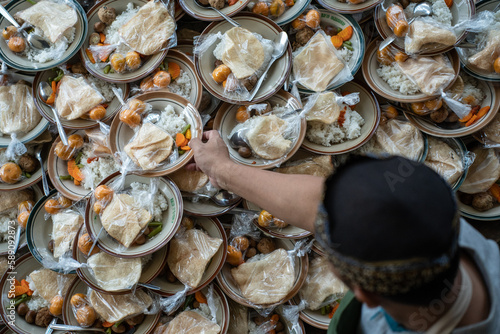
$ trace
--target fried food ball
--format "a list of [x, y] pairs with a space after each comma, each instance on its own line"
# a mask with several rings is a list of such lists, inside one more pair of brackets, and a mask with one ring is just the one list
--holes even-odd
[[494, 205], [495, 201], [492, 195], [488, 194], [490, 193], [483, 192], [483, 193], [474, 194], [473, 196], [472, 203], [472, 207], [477, 210], [482, 212], [485, 211], [492, 209]]
[[234, 266], [238, 266], [244, 262], [243, 259], [242, 253], [240, 250], [233, 246], [229, 245], [227, 251], [227, 256], [226, 260], [230, 265]]
[[264, 210], [262, 210], [259, 215], [258, 220], [258, 222], [259, 226], [264, 227], [269, 227], [272, 225], [273, 217], [270, 213]]
[[494, 70], [495, 72], [500, 74], [500, 57], [497, 57], [494, 63]]
[[105, 106], [100, 105], [93, 108], [89, 111], [89, 117], [93, 120], [100, 120], [104, 118], [106, 114], [106, 108], [103, 107]]
[[18, 162], [19, 166], [22, 170], [26, 172], [31, 173], [35, 172], [39, 167], [39, 161], [33, 156], [28, 153], [24, 153], [19, 159]]
[[11, 184], [17, 183], [21, 178], [22, 174], [21, 168], [16, 163], [10, 162], [6, 163], [0, 167], [0, 178], [3, 182]]
[[137, 112], [127, 109], [120, 112], [119, 119], [124, 123], [128, 125], [132, 128], [136, 127], [136, 126], [140, 125], [141, 121], [141, 117]]
[[135, 70], [139, 68], [141, 64], [141, 59], [139, 53], [138, 53], [134, 51], [131, 51], [126, 54], [126, 64], [128, 69], [131, 70]]
[[154, 88], [154, 81], [152, 76], [148, 77], [147, 77], [142, 80], [140, 86], [141, 91], [145, 92], [150, 90]]
[[280, 228], [284, 228], [288, 226], [288, 224], [284, 221], [278, 218], [274, 218], [273, 223], [275, 227]]
[[61, 207], [59, 203], [56, 199], [50, 199], [45, 202], [44, 207], [45, 211], [50, 214], [57, 214], [61, 209]]
[[269, 13], [274, 17], [278, 17], [282, 15], [285, 11], [285, 3], [281, 0], [273, 0], [270, 6], [269, 7]]
[[313, 29], [317, 29], [319, 27], [320, 23], [320, 15], [319, 11], [312, 9], [306, 14], [306, 18], [305, 18], [307, 26]]
[[85, 305], [77, 309], [76, 314], [76, 319], [80, 326], [86, 327], [90, 326], [94, 323], [96, 319], [96, 315], [94, 309], [89, 305]]
[[246, 255], [247, 258], [251, 258], [257, 254], [257, 250], [253, 247], [252, 247], [247, 250]]
[[294, 20], [293, 20], [291, 24], [293, 29], [300, 30], [306, 27], [305, 16], [306, 15], [302, 14], [300, 15]]
[[302, 46], [306, 45], [308, 41], [312, 38], [315, 33], [314, 30], [307, 26], [297, 32], [296, 35], [296, 42], [301, 46]]
[[13, 26], [6, 26], [2, 31], [2, 37], [6, 40], [10, 39], [13, 35], [17, 33], [17, 28]]
[[110, 58], [110, 64], [114, 71], [118, 73], [125, 71], [126, 67], [126, 60], [124, 56], [122, 54], [118, 53], [113, 53]]
[[106, 24], [104, 22], [100, 21], [99, 21], [94, 24], [94, 31], [95, 31], [99, 33], [103, 33], [106, 28]]
[[227, 80], [228, 77], [231, 73], [231, 69], [226, 65], [222, 64], [217, 67], [216, 67], [212, 73], [212, 76], [215, 81], [220, 84]]
[[431, 112], [430, 115], [431, 120], [435, 122], [436, 123], [440, 123], [444, 122], [447, 118], [449, 113], [447, 109], [443, 108]]
[[73, 307], [78, 308], [83, 306], [87, 304], [86, 296], [85, 295], [81, 293], [76, 293], [78, 294], [75, 294], [71, 297], [70, 302]]
[[26, 211], [30, 212], [33, 208], [35, 203], [33, 202], [35, 201], [27, 200], [18, 204], [18, 212], [24, 212]]
[[244, 251], [248, 249], [250, 245], [249, 239], [243, 236], [239, 236], [235, 238], [234, 238], [232, 242], [233, 245], [239, 249], [239, 250]]
[[18, 214], [17, 219], [18, 223], [21, 227], [26, 228], [30, 213], [30, 211], [23, 211]]
[[171, 77], [169, 73], [166, 71], [159, 71], [154, 75], [153, 82], [155, 87], [164, 88], [168, 87], [171, 81]]
[[141, 114], [146, 110], [146, 103], [138, 99], [134, 98], [135, 99], [130, 100], [128, 104], [129, 104], [129, 109]]
[[269, 7], [267, 3], [262, 1], [260, 1], [256, 3], [252, 9], [252, 11], [253, 13], [262, 15], [267, 17], [269, 14]]
[[75, 153], [74, 149], [69, 146], [70, 145], [66, 146], [60, 141], [59, 141], [56, 146], [54, 150], [55, 154], [61, 159], [65, 161], [70, 160], [74, 154]]
[[26, 48], [26, 43], [24, 39], [20, 36], [12, 36], [9, 40], [8, 45], [9, 49], [14, 52], [18, 53], [23, 52]]
[[[93, 244], [93, 242], [89, 234], [85, 233], [86, 234], [81, 235], [78, 240], [78, 247], [81, 252], [85, 255], [87, 256]], [[89, 256], [96, 254], [100, 251], [96, 245]]]
[[84, 144], [84, 142], [83, 137], [77, 134], [73, 134], [68, 137], [68, 144], [71, 148], [76, 150], [81, 148]]
[[62, 314], [63, 298], [61, 295], [56, 295], [51, 299], [49, 311], [53, 316], [58, 316]]
[[99, 18], [104, 24], [109, 25], [113, 23], [113, 22], [116, 18], [116, 13], [115, 9], [111, 7], [103, 6], [98, 11], [98, 16]]
[[243, 123], [249, 119], [250, 117], [251, 116], [249, 111], [247, 110], [246, 106], [240, 106], [237, 110], [235, 117], [236, 121], [239, 123]]
[[182, 226], [183, 226], [188, 230], [195, 228], [194, 227], [194, 222], [192, 218], [186, 216], [184, 217], [183, 217], [181, 222]]
[[376, 54], [377, 52], [377, 61], [383, 65], [387, 65], [385, 66], [391, 65], [394, 61], [395, 60], [393, 56], [391, 51], [390, 51], [389, 47], [385, 47], [385, 48], [381, 50], [377, 49]]
[[100, 43], [100, 38], [101, 40], [100, 34], [96, 32], [93, 32], [89, 37], [89, 45], [96, 45]]
[[275, 249], [276, 251], [276, 246], [273, 240], [269, 238], [265, 237], [266, 238], [262, 238], [257, 245], [257, 250], [263, 254], [267, 254], [273, 252]]
[[427, 109], [432, 110], [436, 110], [440, 109], [443, 105], [442, 99], [438, 98], [439, 99], [434, 99], [426, 101], [424, 104]]
[[93, 204], [93, 211], [97, 214], [101, 214], [101, 213], [104, 208], [101, 202], [97, 201]]
[[385, 114], [388, 119], [393, 119], [397, 117], [398, 116], [398, 112], [396, 108], [394, 106], [390, 106], [385, 110]]
[[63, 196], [60, 196], [57, 200], [61, 208], [66, 208], [70, 207], [73, 203], [71, 200]]
[[38, 326], [43, 327], [48, 327], [53, 318], [53, 316], [51, 315], [49, 310], [48, 307], [44, 307], [37, 312], [35, 320], [35, 324]]
[[409, 57], [406, 53], [402, 52], [398, 52], [397, 54], [396, 52], [395, 58], [394, 56], [395, 61], [400, 62], [405, 62]]
[[253, 154], [250, 148], [246, 147], [240, 147], [237, 152], [243, 158], [250, 158], [252, 155]]
[[114, 193], [112, 189], [106, 185], [99, 185], [95, 190], [94, 195], [97, 200], [105, 202], [109, 202], [112, 200], [113, 194]]

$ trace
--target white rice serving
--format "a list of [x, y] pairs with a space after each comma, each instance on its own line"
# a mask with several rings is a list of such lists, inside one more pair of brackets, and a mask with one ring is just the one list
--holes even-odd
[[[9, 227], [9, 221], [12, 221], [17, 222], [17, 208], [12, 208], [12, 209], [5, 211], [0, 214], [0, 241], [4, 242], [8, 241], [8, 239], [9, 233], [8, 235]], [[17, 223], [13, 225], [15, 226], [13, 227], [17, 227]]]
[[[446, 26], [451, 26], [452, 21], [453, 17], [451, 12], [444, 0], [429, 0], [432, 5], [432, 14], [430, 17], [440, 23]], [[413, 13], [415, 6], [419, 3], [412, 3], [404, 9], [405, 13], [408, 19], [409, 18], [413, 17]]]
[[32, 310], [36, 311], [44, 307], [49, 307], [50, 303], [40, 296], [33, 281], [29, 275], [25, 278], [29, 285], [29, 289], [33, 291], [33, 293], [29, 301], [26, 303], [29, 309]]
[[139, 11], [139, 7], [134, 8], [134, 4], [130, 2], [127, 5], [127, 9], [120, 14], [115, 19], [104, 31], [106, 38], [104, 43], [112, 45], [117, 45], [116, 52], [125, 54], [133, 49], [123, 43], [119, 34], [118, 30], [125, 24]]
[[379, 68], [377, 69], [377, 73], [390, 87], [392, 89], [406, 95], [411, 95], [419, 93], [420, 91], [419, 87], [406, 76], [399, 67], [396, 62], [395, 62], [390, 65], [386, 65], [380, 64]]
[[116, 84], [110, 83], [94, 77], [91, 75], [87, 75], [86, 80], [96, 88], [101, 94], [105, 99], [105, 102], [108, 103], [112, 101], [115, 97], [115, 95], [112, 89], [113, 88], [117, 88]]
[[171, 82], [168, 88], [171, 92], [181, 96], [189, 100], [191, 93], [192, 88], [191, 81], [188, 74], [185, 71], [181, 70], [180, 74], [175, 81]]
[[354, 52], [350, 50], [345, 47], [336, 50], [337, 55], [346, 63], [348, 63], [351, 59], [354, 53]]
[[338, 143], [341, 143], [348, 140], [352, 140], [358, 138], [361, 134], [361, 127], [365, 124], [365, 120], [356, 112], [346, 105], [345, 120], [341, 127], [336, 120], [333, 124], [327, 124], [317, 121], [308, 121], [307, 123], [306, 138], [313, 143], [328, 147]]
[[91, 145], [85, 145], [82, 151], [83, 152], [80, 163], [85, 167], [82, 168], [82, 172], [84, 175], [84, 179], [82, 185], [86, 190], [95, 189], [100, 182], [105, 178], [115, 172], [119, 170], [119, 168], [116, 162], [112, 156], [99, 157], [90, 162], [91, 163], [87, 162], [89, 158], [95, 158], [94, 152]]
[[134, 182], [129, 186], [133, 189], [130, 192], [132, 197], [142, 206], [150, 211], [155, 221], [162, 221], [162, 217], [163, 211], [168, 210], [168, 204], [167, 199], [161, 191], [157, 190], [152, 201], [151, 200], [151, 190], [149, 185], [142, 183], [138, 182]]
[[167, 105], [164, 111], [160, 113], [160, 118], [155, 125], [159, 127], [165, 131], [171, 136], [175, 138], [175, 134], [182, 132], [182, 131], [188, 123], [185, 121], [183, 116], [177, 114], [174, 109], [171, 105]]
[[476, 101], [475, 105], [481, 104], [485, 97], [485, 96], [484, 92], [480, 89], [478, 88], [476, 80], [470, 76], [466, 75], [462, 75], [462, 78], [464, 82], [464, 90], [462, 94], [462, 99], [467, 97], [470, 96], [474, 97]]

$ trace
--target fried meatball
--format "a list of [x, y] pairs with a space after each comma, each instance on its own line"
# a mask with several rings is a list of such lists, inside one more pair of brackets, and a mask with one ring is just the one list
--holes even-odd
[[98, 12], [98, 16], [101, 21], [107, 25], [108, 25], [112, 24], [116, 17], [116, 12], [114, 8], [103, 6], [105, 7], [101, 7]]
[[430, 117], [432, 121], [436, 123], [440, 123], [444, 122], [447, 119], [448, 115], [448, 111], [444, 108], [442, 108], [435, 111], [433, 111], [430, 113]]
[[258, 77], [255, 75], [253, 75], [240, 81], [240, 84], [244, 86], [249, 92], [253, 89], [256, 84], [258, 80]]
[[19, 159], [18, 163], [21, 169], [26, 172], [31, 173], [35, 172], [39, 167], [39, 161], [35, 159], [36, 158], [31, 155], [25, 152]]
[[304, 27], [303, 29], [299, 30], [296, 34], [296, 41], [300, 46], [304, 46], [312, 37], [315, 33], [314, 30], [308, 27]]
[[446, 122], [453, 123], [459, 121], [459, 119], [458, 115], [453, 112], [450, 112], [446, 120]]
[[486, 211], [492, 209], [495, 201], [492, 195], [488, 194], [490, 193], [483, 192], [483, 193], [474, 194], [473, 196], [472, 203], [472, 207], [477, 210], [480, 211]]
[[257, 249], [263, 254], [267, 254], [273, 252], [276, 248], [276, 246], [273, 240], [269, 238], [262, 238], [257, 245]]
[[48, 308], [46, 307], [44, 307], [37, 312], [35, 322], [36, 325], [41, 327], [45, 327], [49, 326], [50, 322], [52, 321], [53, 317], [50, 313]]
[[225, 4], [225, 0], [210, 0], [208, 1], [210, 5], [210, 6], [217, 9], [221, 9], [223, 8]]
[[126, 319], [126, 323], [132, 327], [140, 324], [144, 321], [145, 315], [143, 314], [139, 314], [139, 315], [131, 317], [131, 318]]

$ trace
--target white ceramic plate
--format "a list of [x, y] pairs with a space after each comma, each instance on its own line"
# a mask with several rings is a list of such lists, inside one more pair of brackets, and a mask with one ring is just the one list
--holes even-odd
[[[203, 21], [218, 21], [223, 20], [223, 17], [215, 11], [213, 9], [201, 7], [195, 3], [195, 0], [181, 0], [180, 4], [186, 13], [196, 19]], [[233, 16], [239, 12], [244, 9], [250, 0], [238, 0], [235, 4], [231, 6], [225, 5], [220, 11], [229, 17]]]

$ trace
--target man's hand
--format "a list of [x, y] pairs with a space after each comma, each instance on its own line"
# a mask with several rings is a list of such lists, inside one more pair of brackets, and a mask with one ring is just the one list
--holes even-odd
[[190, 170], [199, 170], [208, 175], [212, 184], [216, 187], [221, 188], [225, 188], [223, 177], [226, 172], [234, 162], [230, 159], [228, 148], [216, 130], [203, 132], [203, 139], [207, 141], [204, 143], [196, 138], [192, 139], [190, 142], [190, 146], [194, 153], [194, 163], [189, 164], [186, 168]]

